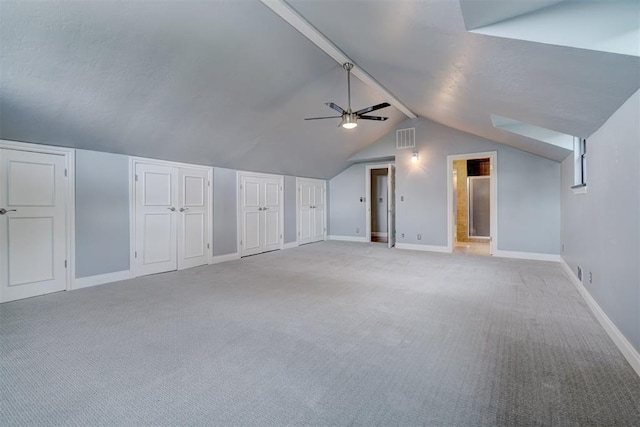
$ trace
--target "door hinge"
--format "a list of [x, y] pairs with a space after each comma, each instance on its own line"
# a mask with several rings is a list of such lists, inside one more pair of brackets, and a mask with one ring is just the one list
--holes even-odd
[[210, 181], [208, 181], [208, 187], [210, 187]]
[[241, 183], [240, 185], [240, 190], [244, 189], [243, 188], [243, 186]]
[[283, 191], [283, 187], [281, 185], [280, 187], [280, 191]]
[[137, 258], [137, 252], [138, 251], [134, 252], [134, 258]]
[[136, 183], [138, 180], [138, 176], [139, 175], [135, 174], [135, 179]]
[[68, 175], [68, 170], [66, 169], [64, 169], [64, 176], [67, 177]]
[[243, 244], [243, 242], [241, 239], [240, 241], [240, 246], [244, 245]]
[[67, 264], [68, 266], [67, 261], [68, 260], [65, 260], [64, 263], [64, 267], [67, 268]]
[[210, 245], [211, 244], [207, 243], [207, 249], [210, 249]]
[[283, 237], [281, 233], [280, 236], [281, 241]]

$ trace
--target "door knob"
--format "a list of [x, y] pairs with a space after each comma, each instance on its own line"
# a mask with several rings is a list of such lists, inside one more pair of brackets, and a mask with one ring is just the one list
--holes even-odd
[[0, 209], [0, 215], [4, 215], [9, 212], [15, 212], [18, 210], [14, 209], [6, 210], [7, 209], [1, 208]]
[[166, 208], [173, 212], [176, 210], [175, 207], [168, 207], [170, 208]]
[[258, 210], [261, 211], [264, 209], [261, 207], [260, 206]]
[[189, 208], [180, 208], [179, 212], [180, 210], [180, 212], [184, 212], [189, 210]]

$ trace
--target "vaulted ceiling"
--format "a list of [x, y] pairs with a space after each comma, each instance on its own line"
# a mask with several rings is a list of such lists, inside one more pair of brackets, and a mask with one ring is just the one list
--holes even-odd
[[[346, 74], [339, 64], [259, 1], [118, 1], [32, 2], [3, 0], [0, 4], [0, 138], [89, 149], [248, 170], [328, 178], [345, 169], [351, 156], [393, 129], [408, 117], [392, 106], [378, 112], [389, 117], [387, 122], [363, 122], [351, 131], [337, 128], [339, 120], [304, 121], [304, 117], [334, 115], [323, 103], [330, 101], [346, 107]], [[559, 161], [567, 153], [549, 144], [492, 127], [492, 114], [575, 136], [589, 136], [640, 87], [640, 62], [637, 56], [511, 39], [467, 32], [459, 0], [356, 1], [290, 0], [288, 4], [378, 82], [419, 116]], [[387, 101], [381, 93], [352, 78], [353, 109]], [[530, 0], [542, 6], [552, 7], [558, 1]], [[477, 22], [491, 21], [485, 15], [476, 13]]]

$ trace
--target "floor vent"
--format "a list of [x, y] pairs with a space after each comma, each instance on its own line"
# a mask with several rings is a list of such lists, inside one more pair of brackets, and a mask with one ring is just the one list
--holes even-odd
[[415, 148], [415, 128], [408, 128], [406, 129], [400, 129], [396, 131], [396, 148], [398, 149]]

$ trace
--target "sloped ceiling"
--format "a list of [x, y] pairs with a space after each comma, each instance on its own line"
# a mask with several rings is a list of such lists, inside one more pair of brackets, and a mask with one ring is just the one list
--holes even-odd
[[[337, 128], [338, 120], [304, 122], [303, 117], [333, 115], [323, 102], [346, 104], [346, 78], [344, 69], [259, 1], [166, 1], [142, 2], [118, 1], [34, 2], [0, 1], [0, 138], [59, 145], [239, 169], [325, 178], [330, 178], [348, 166], [350, 157], [392, 130], [407, 117], [392, 107], [380, 111], [391, 118], [386, 122], [362, 122], [353, 132]], [[635, 57], [467, 33], [458, 0], [345, 1], [293, 0], [288, 3], [367, 72], [416, 113], [449, 126], [557, 160], [567, 154], [547, 144], [492, 127], [491, 113], [571, 135], [590, 136], [640, 85], [640, 64]], [[354, 109], [386, 101], [356, 79], [352, 81]]]

